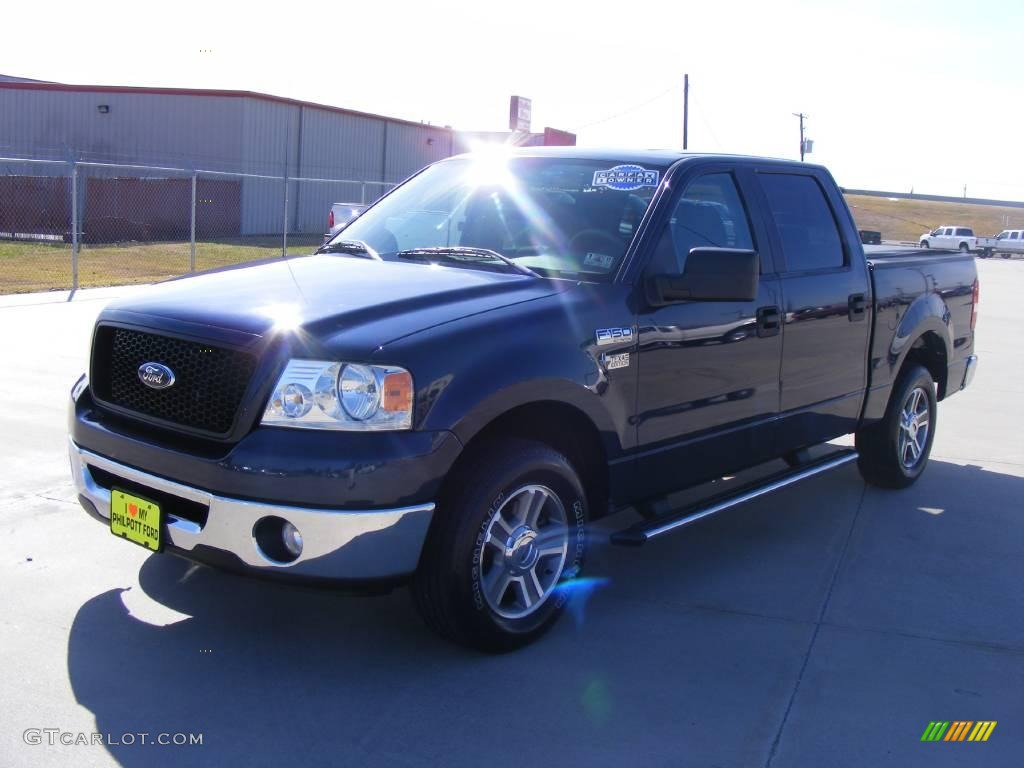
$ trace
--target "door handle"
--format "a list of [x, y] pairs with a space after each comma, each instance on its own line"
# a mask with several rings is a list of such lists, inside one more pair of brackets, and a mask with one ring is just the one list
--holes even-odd
[[757, 336], [762, 338], [774, 336], [779, 334], [781, 327], [781, 314], [778, 306], [767, 306], [756, 309], [756, 328]]
[[848, 317], [851, 322], [864, 320], [866, 314], [866, 296], [862, 293], [855, 293], [848, 296]]

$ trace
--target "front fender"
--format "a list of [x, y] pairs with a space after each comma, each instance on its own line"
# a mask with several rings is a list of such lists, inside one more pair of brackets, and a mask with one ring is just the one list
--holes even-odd
[[633, 352], [633, 336], [622, 344], [595, 345], [595, 328], [633, 328], [634, 319], [616, 286], [579, 286], [560, 294], [469, 317], [420, 332], [380, 353], [413, 371], [417, 392], [414, 420], [417, 429], [433, 430], [442, 424], [465, 444], [491, 421], [512, 409], [532, 403], [551, 402], [572, 406], [588, 418], [600, 432], [609, 461], [635, 447], [635, 427], [631, 419], [635, 401], [637, 366], [634, 355], [627, 365], [606, 371], [600, 354]]

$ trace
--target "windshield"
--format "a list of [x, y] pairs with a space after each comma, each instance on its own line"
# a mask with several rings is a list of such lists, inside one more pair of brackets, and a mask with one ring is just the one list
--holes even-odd
[[[611, 279], [657, 189], [664, 169], [580, 159], [493, 156], [487, 155], [441, 162], [427, 169], [363, 214], [336, 236], [335, 241], [358, 240], [368, 245], [384, 259], [397, 259], [403, 252], [427, 248], [479, 248], [491, 250], [545, 277], [575, 277], [594, 280]], [[462, 266], [476, 266], [480, 263], [467, 259]]]

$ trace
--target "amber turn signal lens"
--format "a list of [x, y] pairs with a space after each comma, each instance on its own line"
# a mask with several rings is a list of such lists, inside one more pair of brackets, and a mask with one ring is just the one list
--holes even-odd
[[402, 371], [388, 374], [384, 377], [382, 387], [382, 410], [389, 412], [407, 412], [411, 410], [413, 399], [413, 384], [411, 375], [407, 372]]

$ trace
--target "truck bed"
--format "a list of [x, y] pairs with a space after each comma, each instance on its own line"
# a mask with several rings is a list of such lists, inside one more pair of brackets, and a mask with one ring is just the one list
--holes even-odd
[[867, 261], [873, 268], [880, 268], [900, 266], [916, 266], [928, 263], [940, 261], [946, 263], [974, 259], [974, 254], [964, 254], [956, 250], [945, 250], [887, 245], [877, 246], [865, 245], [864, 250]]

